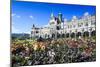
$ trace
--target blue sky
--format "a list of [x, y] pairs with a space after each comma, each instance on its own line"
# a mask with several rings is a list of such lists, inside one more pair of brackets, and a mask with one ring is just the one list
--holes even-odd
[[79, 5], [63, 4], [57, 4], [53, 3], [53, 4], [48, 3], [34, 2], [30, 2], [16, 1], [12, 1], [12, 9], [11, 7], [12, 15], [12, 33], [29, 33], [31, 30], [33, 24], [34, 24], [39, 27], [41, 27], [48, 24], [50, 19], [50, 14], [53, 12], [56, 17], [58, 14], [58, 13], [62, 13], [63, 14], [63, 18], [67, 18], [65, 19], [70, 20], [73, 16], [77, 16], [78, 18], [83, 16], [83, 14], [87, 12], [91, 15], [95, 15], [96, 13], [96, 7], [94, 6], [87, 6]]

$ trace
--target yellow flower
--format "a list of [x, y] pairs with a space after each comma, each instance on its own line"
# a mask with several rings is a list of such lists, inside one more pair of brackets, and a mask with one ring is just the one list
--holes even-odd
[[38, 49], [38, 45], [36, 44], [33, 45], [35, 51], [36, 50]]
[[45, 50], [45, 46], [41, 46], [41, 50]]

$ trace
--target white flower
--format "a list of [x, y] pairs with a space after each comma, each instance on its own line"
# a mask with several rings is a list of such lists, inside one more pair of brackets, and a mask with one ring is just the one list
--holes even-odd
[[53, 58], [55, 56], [55, 52], [53, 51], [48, 51], [49, 56]]
[[57, 47], [59, 47], [59, 44], [57, 44]]
[[25, 57], [25, 59], [29, 59], [29, 57]]
[[32, 63], [32, 61], [30, 59], [28, 62], [28, 65], [31, 65]]

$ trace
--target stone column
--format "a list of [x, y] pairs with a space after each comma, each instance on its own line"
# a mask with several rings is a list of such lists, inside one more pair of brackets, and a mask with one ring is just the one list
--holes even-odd
[[89, 37], [91, 37], [91, 31], [89, 31]]
[[77, 30], [75, 30], [75, 40], [76, 38]]
[[69, 38], [71, 38], [71, 31], [69, 34]]
[[90, 27], [89, 33], [89, 37], [91, 37], [91, 31], [92, 29]]
[[83, 39], [83, 32], [81, 32], [82, 35], [81, 35]]
[[76, 38], [76, 31], [75, 33], [75, 40]]
[[55, 39], [57, 39], [57, 30], [55, 30]]

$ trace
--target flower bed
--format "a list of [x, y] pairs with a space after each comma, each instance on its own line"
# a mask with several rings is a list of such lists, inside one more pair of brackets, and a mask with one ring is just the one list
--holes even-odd
[[37, 65], [52, 64], [68, 63], [82, 62], [86, 62], [95, 61], [96, 59], [96, 46], [95, 42], [90, 41], [92, 40], [88, 41], [90, 40], [79, 39], [75, 40], [76, 39], [68, 39], [64, 38], [66, 39], [49, 40], [39, 41], [39, 42], [35, 40], [36, 41], [30, 41], [32, 42], [26, 41], [20, 41], [12, 42], [11, 49], [12, 56], [11, 54], [12, 62], [12, 66], [16, 66], [16, 65], [20, 66], [33, 65]]

